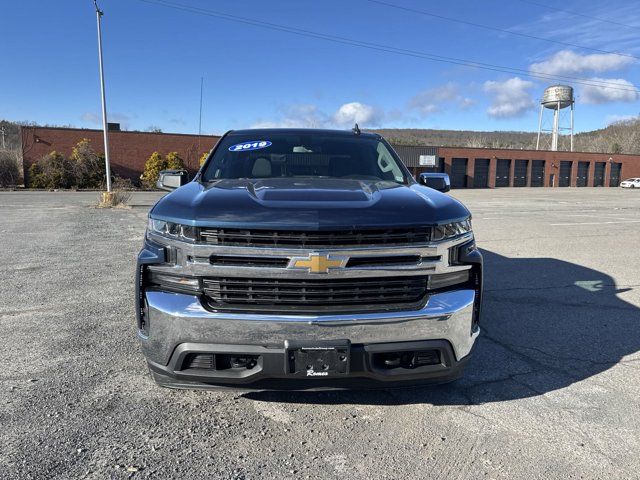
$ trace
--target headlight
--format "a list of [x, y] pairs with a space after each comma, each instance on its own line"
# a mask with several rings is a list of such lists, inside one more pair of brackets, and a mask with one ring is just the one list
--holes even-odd
[[166, 221], [149, 218], [148, 227], [148, 231], [160, 235], [170, 238], [183, 241], [194, 242], [196, 241], [196, 228], [194, 227]]
[[432, 228], [432, 241], [437, 241], [444, 240], [458, 236], [472, 231], [471, 219], [470, 218], [463, 221], [440, 225]]

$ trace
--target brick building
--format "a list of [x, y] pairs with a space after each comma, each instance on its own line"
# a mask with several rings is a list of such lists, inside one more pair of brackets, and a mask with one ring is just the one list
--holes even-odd
[[[117, 125], [111, 124], [112, 128], [109, 133], [110, 161], [112, 172], [122, 177], [137, 181], [142, 173], [146, 161], [155, 150], [164, 155], [175, 150], [184, 161], [187, 169], [194, 173], [198, 168], [199, 159], [202, 153], [211, 149], [220, 137], [207, 135], [200, 135], [120, 131]], [[94, 150], [99, 153], [104, 153], [103, 130], [48, 127], [21, 127], [22, 154], [24, 171], [27, 176], [30, 165], [54, 150], [69, 156], [73, 147], [84, 138], [89, 139]], [[28, 177], [25, 180], [28, 186]]]
[[[640, 155], [572, 152], [448, 147], [411, 146], [394, 145], [396, 151], [414, 175], [426, 171], [446, 172], [450, 175], [452, 188], [539, 187], [550, 187], [617, 186], [621, 180], [632, 177], [640, 177]], [[112, 171], [123, 177], [138, 180], [147, 159], [155, 151], [165, 154], [176, 150], [185, 161], [185, 166], [193, 173], [197, 170], [199, 158], [202, 152], [210, 150], [220, 137], [215, 136], [121, 131], [111, 130], [109, 138]], [[24, 170], [26, 174], [31, 164], [50, 152], [55, 150], [68, 155], [75, 144], [84, 138], [88, 138], [97, 152], [103, 152], [102, 130], [38, 127], [22, 127], [21, 132]], [[432, 167], [421, 166], [420, 157], [425, 155], [436, 157], [436, 165]]]
[[[423, 172], [444, 172], [450, 175], [452, 188], [538, 187], [615, 187], [624, 179], [632, 177], [640, 177], [640, 155], [551, 151], [450, 147], [394, 146], [394, 148], [414, 175]], [[435, 156], [437, 160], [434, 167], [420, 166], [420, 156]]]

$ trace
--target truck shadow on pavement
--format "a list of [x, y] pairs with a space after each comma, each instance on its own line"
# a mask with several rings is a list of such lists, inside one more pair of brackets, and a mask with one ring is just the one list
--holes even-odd
[[485, 293], [481, 323], [482, 332], [463, 379], [446, 385], [384, 390], [317, 392], [251, 392], [243, 396], [261, 401], [321, 404], [345, 403], [383, 405], [406, 404], [469, 405], [503, 401], [536, 396], [563, 388], [591, 377], [622, 363], [628, 368], [640, 365], [640, 360], [628, 360], [625, 365], [624, 357], [640, 350], [640, 308], [618, 298], [618, 294], [640, 285], [617, 286], [610, 276], [589, 268], [552, 258], [510, 258], [484, 250], [485, 266]]

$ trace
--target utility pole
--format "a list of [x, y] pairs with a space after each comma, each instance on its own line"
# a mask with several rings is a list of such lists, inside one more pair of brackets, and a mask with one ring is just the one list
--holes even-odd
[[5, 130], [4, 126], [1, 126], [0, 128], [0, 132], [2, 136], [2, 148], [4, 149], [6, 148], [5, 141]]
[[103, 12], [98, 7], [97, 0], [93, 0], [96, 12], [98, 43], [99, 66], [101, 90], [102, 116], [103, 122], [104, 147], [105, 155], [105, 162], [106, 182], [107, 192], [106, 197], [109, 197], [111, 192], [110, 163], [109, 152], [108, 131], [105, 87], [103, 65], [102, 43], [101, 26], [101, 19]]
[[201, 135], [202, 117], [202, 113], [203, 91], [203, 77], [201, 77], [200, 101], [199, 121], [198, 136], [198, 149], [197, 158], [199, 161], [201, 153], [201, 141], [200, 137]]

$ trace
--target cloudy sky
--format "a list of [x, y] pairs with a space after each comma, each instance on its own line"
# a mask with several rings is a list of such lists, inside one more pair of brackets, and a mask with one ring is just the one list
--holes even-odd
[[[104, 50], [110, 120], [120, 122], [126, 128], [143, 130], [155, 125], [165, 131], [189, 133], [198, 131], [200, 80], [204, 76], [203, 133], [258, 126], [349, 127], [356, 121], [365, 127], [430, 128], [485, 130], [536, 130], [539, 97], [547, 84], [566, 83], [576, 88], [576, 130], [598, 129], [613, 121], [637, 116], [640, 112], [640, 13], [636, 0], [606, 2], [569, 0], [561, 5], [550, 0], [462, 0], [451, 2], [427, 2], [416, 0], [269, 0], [101, 0], [104, 16]], [[91, 0], [40, 1], [26, 0], [3, 3], [0, 27], [2, 42], [0, 85], [0, 118], [94, 128], [100, 126], [100, 104], [97, 68], [95, 19]]]

